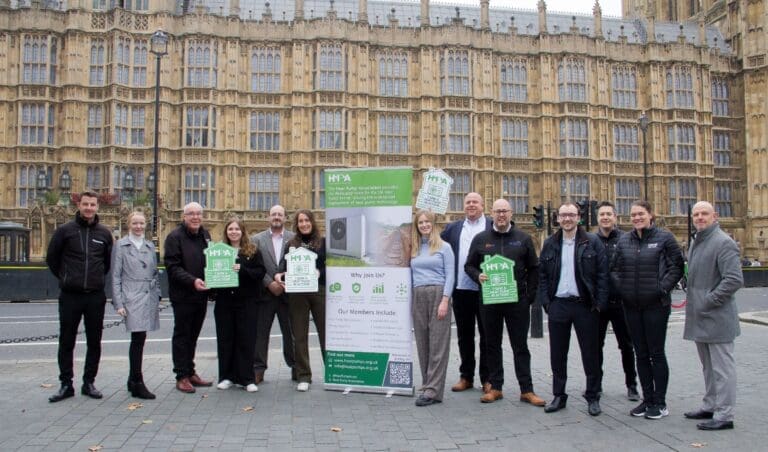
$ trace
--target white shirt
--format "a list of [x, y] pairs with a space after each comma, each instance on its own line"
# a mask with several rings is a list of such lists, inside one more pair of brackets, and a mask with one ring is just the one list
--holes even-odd
[[275, 233], [270, 229], [273, 248], [274, 253], [276, 262], [278, 266], [282, 258], [282, 254], [284, 237], [284, 228], [279, 233]]
[[457, 289], [478, 291], [479, 287], [466, 273], [464, 269], [468, 256], [469, 248], [474, 237], [481, 232], [485, 231], [486, 225], [486, 217], [483, 215], [474, 222], [468, 219], [464, 221], [460, 235], [458, 255], [457, 257], [458, 273]]
[[569, 239], [563, 238], [562, 242], [561, 257], [561, 268], [559, 282], [555, 296], [559, 298], [578, 297], [579, 293], [576, 280], [574, 261], [575, 249], [575, 239]]

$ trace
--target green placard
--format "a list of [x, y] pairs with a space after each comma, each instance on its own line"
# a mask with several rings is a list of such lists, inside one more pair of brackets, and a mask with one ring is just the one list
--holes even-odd
[[326, 208], [345, 207], [412, 206], [413, 184], [412, 168], [383, 168], [375, 170], [356, 168], [358, 169], [326, 169], [324, 173], [326, 198]]
[[219, 242], [208, 246], [204, 251], [206, 258], [206, 266], [204, 271], [206, 287], [210, 289], [218, 288], [239, 287], [238, 273], [232, 270], [237, 258], [237, 250], [234, 248], [221, 242]]
[[484, 274], [488, 275], [488, 280], [482, 284], [482, 298], [483, 304], [491, 304], [514, 303], [518, 302], [518, 293], [517, 284], [514, 274], [515, 261], [500, 255], [487, 256], [486, 254], [484, 261], [480, 266]]

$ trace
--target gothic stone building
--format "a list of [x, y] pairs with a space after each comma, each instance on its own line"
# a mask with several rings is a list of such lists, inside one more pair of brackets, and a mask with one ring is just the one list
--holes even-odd
[[[32, 259], [41, 259], [52, 230], [75, 212], [68, 194], [90, 188], [101, 193], [102, 222], [125, 234], [124, 215], [131, 205], [150, 207], [155, 141], [158, 145], [159, 239], [178, 223], [184, 203], [200, 201], [217, 239], [228, 216], [238, 213], [253, 231], [266, 227], [267, 209], [278, 201], [289, 209], [312, 208], [323, 218], [325, 168], [413, 166], [415, 190], [424, 169], [444, 168], [455, 179], [446, 221], [461, 217], [463, 193], [480, 191], [488, 204], [500, 196], [510, 200], [519, 226], [534, 233], [529, 208], [570, 199], [614, 200], [626, 227], [630, 202], [646, 196], [655, 206], [661, 223], [685, 242], [687, 206], [702, 198], [714, 202], [724, 225], [750, 257], [768, 258], [763, 234], [768, 228], [768, 153], [766, 141], [766, 9], [764, 0], [624, 1], [624, 18], [603, 17], [597, 0], [591, 16], [548, 12], [544, 0], [532, 11], [490, 7], [488, 0], [462, 7], [431, 3], [358, 0], [204, 0], [0, 0], [0, 217], [31, 228]], [[160, 28], [170, 36], [166, 56], [152, 54], [151, 37]], [[159, 64], [159, 115], [155, 115], [157, 60]], [[648, 121], [643, 129], [637, 120], [644, 112]]]

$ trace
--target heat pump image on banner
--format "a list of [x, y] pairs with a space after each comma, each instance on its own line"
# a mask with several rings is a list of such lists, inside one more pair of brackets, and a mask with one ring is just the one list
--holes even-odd
[[346, 217], [332, 218], [329, 221], [329, 252], [333, 254], [342, 255], [362, 259], [366, 254], [366, 220], [364, 215], [360, 214]]

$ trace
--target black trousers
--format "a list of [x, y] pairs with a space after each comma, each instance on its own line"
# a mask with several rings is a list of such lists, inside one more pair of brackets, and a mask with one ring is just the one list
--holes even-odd
[[83, 381], [93, 383], [97, 374], [101, 355], [101, 343], [105, 310], [106, 297], [103, 291], [92, 292], [88, 293], [61, 291], [59, 298], [59, 317], [60, 325], [58, 351], [59, 379], [62, 384], [72, 384], [73, 376], [73, 358], [77, 332], [82, 317], [84, 323], [87, 346], [83, 376]]
[[620, 351], [623, 370], [625, 375], [625, 384], [628, 388], [637, 386], [637, 376], [635, 368], [635, 356], [625, 317], [624, 310], [621, 304], [617, 302], [610, 302], [606, 310], [600, 312], [599, 319], [599, 363], [601, 371], [600, 375], [602, 383], [604, 359], [603, 352], [607, 331], [608, 324], [610, 323]]
[[275, 316], [277, 316], [282, 336], [283, 346], [283, 356], [287, 366], [293, 368], [295, 364], [294, 349], [294, 340], [291, 325], [289, 305], [284, 297], [275, 297], [270, 293], [266, 293], [258, 300], [256, 318], [253, 324], [256, 334], [253, 362], [253, 372], [264, 372], [268, 366], [268, 354], [271, 331]]
[[485, 329], [486, 343], [486, 351], [489, 374], [489, 381], [493, 389], [501, 390], [504, 382], [504, 374], [502, 344], [504, 324], [506, 323], [507, 330], [514, 358], [514, 366], [521, 393], [532, 392], [533, 388], [530, 363], [531, 357], [527, 344], [527, 339], [530, 320], [530, 311], [528, 302], [520, 302], [516, 303], [492, 304], [486, 305], [481, 303], [480, 312]]
[[489, 373], [487, 361], [485, 329], [480, 314], [480, 307], [481, 303], [479, 291], [456, 289], [452, 297], [454, 318], [455, 318], [460, 358], [460, 377], [473, 382], [476, 363], [475, 354], [475, 328], [476, 322], [479, 333], [479, 366], [478, 371], [481, 383], [489, 381]]
[[190, 377], [196, 373], [194, 359], [198, 337], [205, 319], [207, 308], [207, 302], [203, 301], [197, 301], [193, 302], [182, 302], [172, 303], [174, 318], [174, 324], [172, 340], [172, 360], [177, 380]]
[[666, 406], [666, 395], [669, 377], [669, 370], [665, 352], [665, 344], [668, 320], [671, 312], [671, 306], [658, 306], [642, 309], [637, 309], [625, 306], [625, 314], [630, 335], [635, 349], [638, 373], [643, 392], [643, 399], [648, 404]]
[[555, 298], [550, 304], [548, 310], [548, 323], [550, 343], [550, 358], [553, 375], [553, 395], [557, 397], [565, 395], [567, 376], [568, 356], [571, 334], [571, 326], [575, 330], [580, 349], [582, 363], [586, 379], [586, 385], [585, 398], [589, 401], [599, 399], [598, 393], [600, 388], [599, 345], [598, 335], [599, 315], [583, 302], [567, 301], [563, 299]]
[[254, 383], [253, 362], [254, 356], [253, 352], [256, 340], [256, 331], [255, 327], [257, 312], [257, 303], [255, 299], [224, 299], [220, 298], [215, 302], [214, 315], [216, 327], [219, 381], [226, 379], [243, 386]]

